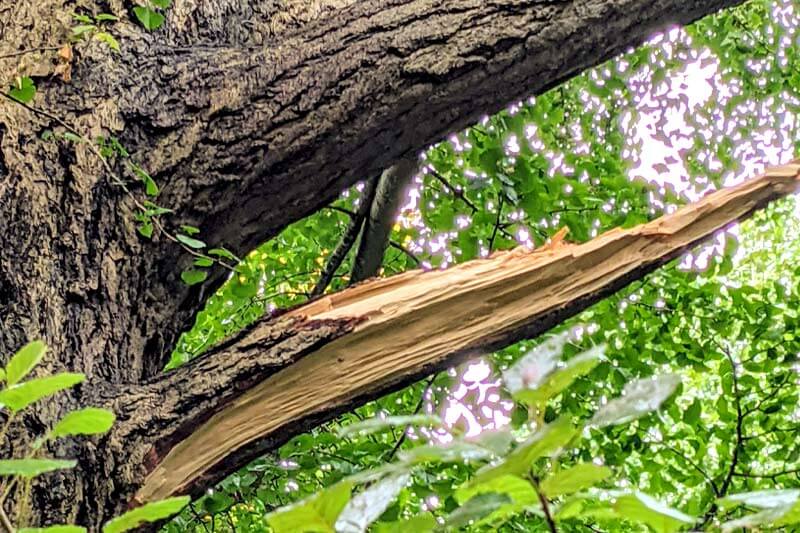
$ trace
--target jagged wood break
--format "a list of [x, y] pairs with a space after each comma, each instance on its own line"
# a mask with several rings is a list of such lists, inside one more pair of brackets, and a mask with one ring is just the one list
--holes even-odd
[[771, 201], [798, 190], [800, 165], [794, 163], [769, 169], [763, 175], [738, 186], [720, 190], [671, 214], [628, 230], [614, 229], [582, 245], [564, 244], [530, 253], [519, 249], [435, 272], [414, 271], [356, 286], [297, 308], [280, 319], [301, 319], [304, 323], [342, 321], [355, 325], [348, 331], [274, 374], [227, 405], [169, 451], [148, 476], [136, 499], [143, 502], [195, 490], [221, 462], [236, 460], [238, 450], [267, 440], [272, 448], [308, 427], [431, 373], [475, 355], [537, 335], [646, 274], [737, 220], [742, 220]]

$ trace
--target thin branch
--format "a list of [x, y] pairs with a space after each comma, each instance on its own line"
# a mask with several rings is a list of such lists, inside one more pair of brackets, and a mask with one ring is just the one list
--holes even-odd
[[410, 258], [418, 265], [422, 262], [416, 255], [401, 244], [393, 240], [390, 240], [389, 245], [394, 248], [400, 251]]
[[7, 533], [15, 533], [15, 529], [6, 513], [1, 504], [0, 505], [0, 523], [3, 527]]
[[744, 472], [738, 471], [733, 473], [733, 476], [737, 477], [752, 478], [775, 478], [779, 476], [785, 475], [796, 474], [800, 473], [800, 468], [794, 468], [772, 473], [767, 473], [761, 474], [749, 472]]
[[756, 434], [743, 437], [745, 441], [760, 438], [769, 435], [777, 433], [788, 432], [800, 432], [800, 425], [795, 427], [787, 428], [775, 428]]
[[[739, 388], [736, 363], [728, 349], [720, 344], [717, 339], [712, 337], [712, 341], [725, 356], [731, 366], [734, 398], [736, 407], [737, 417], [735, 431], [736, 437], [730, 465], [717, 494], [718, 498], [723, 497], [727, 494], [733, 479], [740, 456], [740, 451], [744, 444], [743, 427], [745, 415], [742, 410], [741, 403], [741, 396]], [[702, 527], [714, 516], [718, 509], [718, 505], [714, 502], [704, 516], [699, 526]]]
[[435, 169], [429, 167], [430, 174], [441, 183], [455, 197], [467, 205], [471, 210], [473, 215], [480, 210], [471, 200], [469, 200], [463, 192], [463, 191], [454, 187]]
[[543, 510], [548, 527], [551, 533], [557, 533], [557, 528], [554, 520], [551, 514], [548, 501], [545, 495], [542, 491], [537, 480], [535, 478], [531, 478], [532, 484], [537, 494]]
[[741, 406], [741, 395], [739, 390], [736, 364], [728, 349], [721, 346], [720, 347], [726, 356], [732, 368], [732, 373], [733, 389], [737, 414], [736, 429], [736, 440], [730, 466], [724, 481], [720, 488], [720, 497], [725, 496], [729, 488], [738, 463], [740, 449], [743, 447], [743, 425], [744, 417]]
[[493, 249], [494, 242], [498, 231], [500, 229], [502, 212], [503, 208], [504, 200], [504, 196], [501, 195], [499, 199], [496, 221], [495, 222], [491, 236], [489, 240], [488, 247], [489, 253], [491, 253]]
[[793, 374], [787, 372], [783, 377], [781, 381], [770, 388], [770, 392], [765, 396], [761, 398], [755, 406], [745, 411], [744, 418], [757, 411], [761, 411], [764, 404], [775, 397], [780, 392], [781, 392]]
[[326, 208], [324, 209], [329, 209], [335, 211], [340, 212], [347, 215], [352, 218], [356, 218], [357, 214], [356, 212], [346, 208], [334, 205], [329, 205], [324, 207]]
[[720, 496], [719, 490], [714, 480], [695, 462], [681, 451], [664, 442], [660, 442], [661, 445], [679, 457], [683, 458], [686, 462], [701, 474], [710, 486], [716, 498]]
[[204, 530], [208, 533], [210, 533], [210, 532], [207, 526], [197, 511], [194, 505], [194, 503], [190, 503], [189, 506], [190, 510], [194, 515], [197, 521], [203, 526]]
[[310, 298], [314, 298], [322, 295], [333, 279], [336, 272], [339, 268], [355, 242], [370, 209], [372, 204], [378, 180], [377, 177], [367, 181], [361, 197], [361, 201], [356, 217], [351, 218], [336, 248], [332, 253], [317, 283], [312, 290], [310, 294]]
[[[400, 448], [407, 438], [408, 431], [411, 426], [409, 424], [404, 430], [402, 434], [388, 454], [382, 461], [383, 463], [391, 462]], [[439, 376], [438, 372], [430, 377], [425, 388], [422, 393], [413, 413], [415, 415], [419, 413], [424, 405], [425, 399], [435, 380]]]

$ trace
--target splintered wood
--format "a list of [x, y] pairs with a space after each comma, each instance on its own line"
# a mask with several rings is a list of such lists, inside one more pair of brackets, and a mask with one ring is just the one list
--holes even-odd
[[800, 184], [800, 165], [795, 163], [769, 169], [759, 177], [709, 195], [668, 215], [628, 230], [614, 229], [580, 246], [559, 242], [544, 250], [528, 252], [516, 250], [434, 272], [413, 271], [385, 279], [371, 281], [318, 300], [291, 311], [290, 315], [313, 319], [363, 318], [353, 331], [311, 353], [248, 390], [174, 447], [150, 474], [136, 498], [143, 503], [196, 489], [197, 480], [213, 478], [214, 467], [229, 455], [263, 438], [279, 444], [314, 423], [322, 422], [349, 408], [476, 354], [537, 335], [651, 271], [738, 220], [742, 220], [772, 200], [795, 192]]

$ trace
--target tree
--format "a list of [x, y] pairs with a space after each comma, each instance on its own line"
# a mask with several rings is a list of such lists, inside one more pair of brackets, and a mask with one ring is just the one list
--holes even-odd
[[[225, 256], [241, 256], [290, 223], [321, 208], [358, 179], [376, 174], [422, 147], [515, 100], [543, 90], [637, 43], [668, 22], [686, 23], [735, 1], [650, 2], [610, 0], [559, 2], [544, 6], [524, 2], [462, 3], [456, 9], [444, 2], [373, 2], [342, 7], [337, 1], [304, 10], [291, 2], [278, 11], [247, 3], [234, 14], [176, 3], [162, 28], [148, 34], [120, 9], [111, 45], [100, 21], [76, 34], [89, 37], [64, 50], [70, 11], [50, 2], [9, 6], [3, 32], [6, 86], [29, 90], [23, 77], [36, 84], [35, 98], [6, 98], [0, 117], [1, 226], [6, 230], [0, 240], [0, 348], [8, 355], [32, 338], [44, 338], [60, 359], [44, 371], [81, 370], [90, 380], [74, 397], [47, 402], [24, 423], [30, 431], [51, 425], [69, 405], [106, 404], [115, 406], [119, 425], [109, 438], [92, 444], [75, 444], [63, 451], [80, 458], [78, 471], [50, 477], [34, 492], [37, 522], [75, 518], [93, 527], [125, 507], [138, 505], [135, 494], [173, 448], [207, 418], [265, 380], [277, 363], [247, 355], [227, 374], [202, 372], [202, 362], [163, 378], [160, 373], [179, 336], [226, 275]], [[335, 414], [328, 412], [278, 436], [247, 445], [215, 459], [212, 470], [190, 474], [191, 482], [179, 488], [195, 492], [296, 432]], [[304, 354], [353, 325], [334, 321], [325, 328], [295, 329], [293, 354]], [[199, 239], [223, 251], [205, 258], [222, 258], [202, 274], [186, 274], [202, 249]], [[247, 354], [247, 333], [214, 352]], [[176, 214], [162, 218], [143, 198], [161, 188], [157, 203]], [[281, 342], [290, 330], [280, 321], [267, 326]], [[11, 434], [7, 450], [12, 454], [26, 435]]]

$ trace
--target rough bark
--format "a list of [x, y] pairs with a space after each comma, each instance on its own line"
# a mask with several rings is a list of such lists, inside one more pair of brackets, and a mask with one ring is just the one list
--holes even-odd
[[[176, 1], [164, 29], [148, 34], [131, 21], [131, 3], [113, 0], [102, 5], [123, 19], [110, 29], [123, 47], [118, 55], [96, 39], [75, 43], [69, 84], [54, 76], [55, 50], [19, 54], [31, 49], [59, 47], [70, 38], [73, 10], [85, 11], [87, 3], [76, 0], [0, 1], [0, 81], [5, 88], [17, 74], [34, 77], [39, 90], [33, 106], [49, 114], [37, 114], [4, 100], [0, 104], [0, 352], [5, 357], [30, 339], [44, 338], [54, 355], [39, 372], [84, 371], [93, 386], [46, 404], [23, 420], [29, 434], [39, 434], [70, 407], [137, 391], [159, 374], [177, 338], [226, 273], [218, 267], [206, 284], [187, 288], [179, 280], [191, 257], [161, 235], [149, 241], [136, 234], [133, 202], [113, 181], [87, 144], [47, 139], [48, 130], [64, 133], [63, 120], [86, 137], [117, 136], [135, 160], [152, 174], [163, 190], [157, 202], [177, 211], [164, 222], [169, 229], [185, 223], [201, 227], [201, 238], [212, 245], [225, 245], [240, 254], [333, 199], [356, 180], [375, 174], [449, 133], [520, 98], [539, 92], [639, 42], [668, 23], [685, 23], [740, 0], [463, 0], [372, 0], [353, 4], [350, 0]], [[111, 439], [86, 444], [64, 443], [53, 454], [82, 456], [79, 470], [47, 477], [34, 495], [38, 521], [73, 519], [96, 526], [111, 508], [125, 506], [136, 476], [124, 477], [144, 465], [117, 465], [127, 454]], [[151, 413], [144, 409], [129, 414], [135, 427], [146, 427]], [[112, 171], [134, 188], [138, 181], [118, 163]], [[221, 476], [246, 455], [244, 451], [214, 471]], [[23, 444], [14, 433], [4, 449], [13, 452]]]
[[[175, 210], [170, 226], [186, 223], [201, 227], [203, 240], [243, 254], [290, 223], [330, 202], [346, 186], [391, 166], [395, 161], [516, 100], [541, 91], [637, 43], [668, 23], [686, 23], [738, 0], [511, 0], [450, 2], [445, 0], [371, 0], [334, 11], [315, 5], [321, 17], [271, 37], [262, 31], [257, 37], [224, 18], [232, 12], [248, 13], [231, 2], [193, 9], [188, 1], [176, 3], [168, 30], [146, 34], [130, 23], [113, 26], [124, 50], [118, 55], [97, 41], [77, 46], [70, 84], [39, 76], [40, 94], [35, 104], [66, 118], [89, 136], [114, 134], [163, 187], [159, 202]], [[161, 370], [177, 337], [225, 273], [219, 268], [204, 287], [185, 288], [180, 282], [179, 273], [192, 259], [179, 248], [157, 237], [156, 243], [140, 242], [131, 226], [131, 202], [112, 186], [85, 147], [40, 142], [35, 134], [55, 124], [5, 104], [3, 151], [9, 172], [48, 182], [39, 184], [35, 195], [57, 205], [40, 206], [51, 242], [66, 241], [57, 255], [70, 258], [50, 276], [65, 278], [55, 305], [63, 310], [66, 290], [85, 323], [103, 323], [110, 314], [127, 318], [109, 322], [114, 330], [90, 337], [115, 338], [108, 346], [94, 339], [98, 370], [129, 365], [105, 365], [103, 353], [120, 351], [145, 378]], [[71, 1], [48, 0], [18, 6], [9, 33], [25, 36], [17, 48], [61, 43], [69, 32]], [[3, 203], [29, 207], [32, 189], [21, 184], [4, 191]], [[35, 326], [14, 334], [16, 343], [36, 332]], [[16, 213], [1, 225], [20, 226], [17, 218], [32, 219]], [[86, 310], [94, 292], [110, 293]], [[11, 280], [10, 292], [33, 280]], [[69, 350], [80, 353], [88, 349], [83, 340]], [[279, 12], [259, 18], [271, 25]], [[188, 36], [196, 34], [200, 44], [192, 47]], [[45, 298], [29, 295], [28, 306]], [[129, 13], [118, 4], [115, 13]]]

